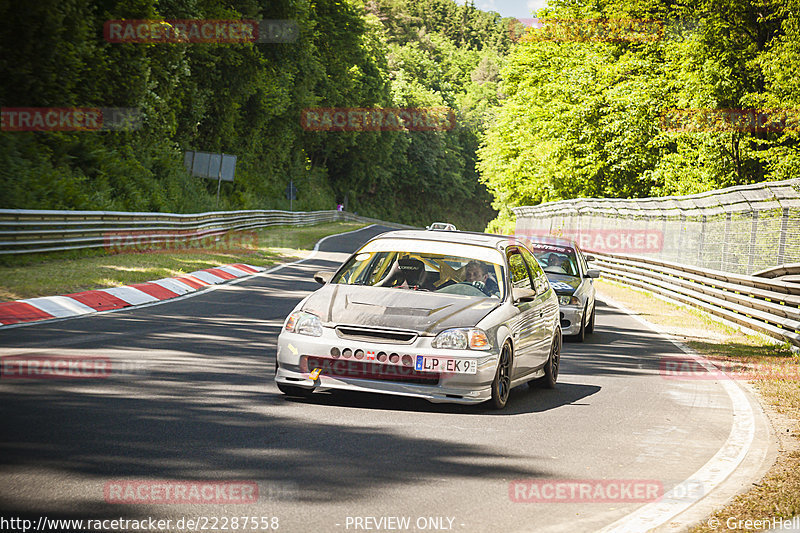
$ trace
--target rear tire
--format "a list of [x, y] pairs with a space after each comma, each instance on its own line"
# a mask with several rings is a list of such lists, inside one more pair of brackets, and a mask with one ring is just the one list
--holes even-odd
[[494, 409], [501, 410], [506, 406], [510, 392], [510, 378], [513, 356], [513, 350], [507, 342], [503, 347], [499, 358], [495, 377], [492, 383], [490, 404]]
[[550, 355], [547, 363], [545, 366], [545, 376], [541, 380], [543, 388], [555, 389], [559, 371], [560, 363], [561, 342], [562, 343], [560, 332], [553, 339]]
[[559, 329], [552, 340], [550, 354], [544, 368], [545, 375], [543, 377], [527, 382], [533, 388], [546, 388], [551, 389], [555, 388], [559, 371], [560, 361], [560, 355], [562, 344], [562, 338]]

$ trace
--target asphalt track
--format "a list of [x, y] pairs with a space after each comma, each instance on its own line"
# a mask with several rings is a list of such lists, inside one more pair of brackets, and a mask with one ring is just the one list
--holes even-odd
[[[584, 343], [565, 343], [559, 385], [555, 390], [513, 389], [507, 408], [499, 413], [480, 406], [436, 405], [420, 400], [351, 393], [319, 394], [310, 400], [286, 399], [272, 383], [276, 338], [284, 318], [301, 298], [319, 286], [311, 279], [314, 271], [334, 268], [361, 243], [384, 228], [373, 227], [326, 239], [311, 259], [188, 297], [136, 309], [0, 330], [0, 356], [70, 356], [110, 358], [114, 372], [105, 379], [0, 379], [0, 517], [99, 519], [171, 519], [170, 531], [199, 531], [203, 528], [175, 527], [180, 518], [278, 517], [279, 531], [518, 531], [679, 530], [749, 484], [771, 461], [774, 446], [764, 416], [753, 397], [737, 383], [706, 379], [674, 379], [665, 374], [663, 361], [686, 356], [679, 347], [619, 309], [599, 302], [595, 333]], [[105, 502], [104, 488], [118, 480], [241, 481], [258, 483], [259, 497], [255, 503], [167, 504]], [[579, 480], [599, 484], [617, 481], [658, 483], [667, 495], [658, 502], [574, 501], [554, 497], [539, 503], [514, 501], [513, 481], [534, 480], [540, 484]], [[399, 522], [376, 521], [390, 517], [409, 519], [408, 529], [397, 529]]]

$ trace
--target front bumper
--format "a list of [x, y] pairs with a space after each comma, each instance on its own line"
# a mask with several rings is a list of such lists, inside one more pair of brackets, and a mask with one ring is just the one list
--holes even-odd
[[581, 324], [584, 318], [584, 307], [582, 306], [560, 305], [560, 320], [562, 331], [562, 335], [568, 336], [571, 335], [575, 335], [579, 333]]
[[[324, 327], [322, 336], [315, 337], [282, 331], [278, 340], [276, 383], [315, 390], [327, 390], [331, 389], [370, 392], [422, 398], [435, 403], [458, 403], [469, 404], [483, 402], [491, 398], [491, 384], [495, 377], [498, 355], [495, 351], [459, 350], [436, 349], [431, 347], [432, 337], [419, 337], [411, 344], [400, 344], [354, 340], [340, 338], [332, 328]], [[476, 374], [418, 371], [413, 367], [417, 355], [437, 356], [458, 359], [476, 359]], [[308, 377], [315, 368], [320, 368], [321, 372], [315, 381]], [[410, 356], [411, 365], [403, 364], [403, 356]], [[338, 349], [340, 357], [333, 357], [332, 348]], [[395, 353], [398, 357], [395, 364], [389, 360]], [[364, 354], [357, 359], [355, 354], [360, 351]], [[350, 357], [345, 357], [345, 350], [350, 350]]]

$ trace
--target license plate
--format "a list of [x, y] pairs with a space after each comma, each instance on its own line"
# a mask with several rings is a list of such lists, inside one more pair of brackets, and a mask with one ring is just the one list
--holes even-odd
[[465, 374], [477, 374], [477, 360], [473, 359], [459, 359], [429, 356], [425, 356], [417, 355], [416, 360], [415, 369], [418, 371], [441, 372]]

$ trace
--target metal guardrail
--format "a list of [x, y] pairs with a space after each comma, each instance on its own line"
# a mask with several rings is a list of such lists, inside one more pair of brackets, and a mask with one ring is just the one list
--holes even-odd
[[616, 280], [627, 285], [648, 290], [669, 298], [698, 308], [732, 322], [800, 347], [800, 284], [764, 277], [735, 274], [689, 266], [657, 259], [626, 255], [590, 252], [596, 257], [596, 264], [606, 278]]
[[339, 221], [373, 223], [399, 228], [413, 228], [409, 226], [359, 216], [351, 213], [335, 211], [291, 212], [275, 210], [260, 210], [211, 212], [192, 214], [150, 213], [98, 211], [0, 210], [0, 255], [49, 252], [107, 247], [114, 236], [126, 233], [136, 235], [140, 243], [155, 244], [174, 240], [177, 232], [183, 240], [194, 241], [224, 234], [233, 231], [242, 231], [271, 226], [302, 226]]
[[784, 264], [757, 272], [753, 274], [755, 276], [776, 279], [794, 283], [800, 283], [800, 263], [792, 263], [790, 264]]

